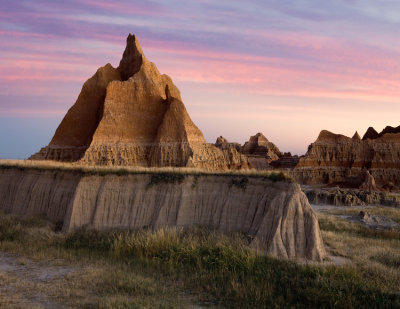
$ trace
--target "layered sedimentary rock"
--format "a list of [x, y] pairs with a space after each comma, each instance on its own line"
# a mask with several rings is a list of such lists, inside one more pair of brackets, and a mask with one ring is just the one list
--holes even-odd
[[207, 144], [201, 132], [191, 120], [181, 100], [180, 92], [167, 75], [161, 75], [154, 64], [147, 60], [136, 37], [130, 34], [127, 39], [127, 45], [118, 68], [114, 68], [109, 64], [98, 70], [96, 74], [85, 83], [77, 101], [64, 118], [49, 145], [30, 158], [69, 161], [79, 161], [89, 164], [153, 166], [187, 166], [211, 169], [249, 168], [246, 157], [241, 155], [234, 149], [223, 150]]
[[296, 183], [276, 182], [260, 177], [225, 175], [220, 176], [210, 175], [156, 174], [147, 174], [101, 175], [71, 171], [8, 168], [0, 170], [0, 209], [11, 213], [27, 215], [46, 215], [51, 221], [63, 223], [63, 232], [69, 232], [83, 226], [99, 229], [128, 229], [147, 228], [207, 226], [222, 231], [233, 231], [245, 233], [251, 241], [250, 245], [275, 256], [287, 258], [305, 258], [313, 260], [321, 260], [325, 254], [316, 216], [310, 206], [306, 197]]
[[255, 169], [271, 169], [270, 163], [278, 159], [281, 154], [277, 146], [270, 142], [268, 140], [262, 133], [258, 133], [255, 135], [250, 137], [249, 141], [244, 144], [241, 148], [240, 152], [247, 156], [248, 160]]
[[232, 147], [235, 148], [238, 152], [242, 152], [241, 151], [242, 146], [239, 143], [235, 142], [230, 142], [225, 138], [223, 136], [219, 136], [216, 140], [215, 144], [214, 144], [216, 147], [225, 150], [223, 149], [228, 149]]
[[255, 135], [250, 137], [249, 141], [244, 144], [242, 148], [242, 153], [247, 155], [262, 156], [266, 158], [269, 164], [272, 161], [277, 160], [281, 154], [281, 153], [278, 147], [267, 139], [262, 133], [258, 133]]
[[[301, 158], [293, 172], [293, 176], [302, 183], [307, 184], [341, 184], [354, 187], [360, 186], [365, 179], [364, 170], [368, 169], [375, 180], [377, 185], [382, 186], [390, 182], [396, 185], [400, 185], [400, 133], [388, 133], [376, 138], [368, 138], [361, 140], [357, 138], [351, 138], [338, 134], [323, 130], [316, 141], [310, 145], [309, 149], [305, 156]], [[372, 130], [368, 130], [366, 136], [372, 136]]]
[[271, 162], [270, 164], [273, 168], [278, 169], [293, 169], [298, 163], [300, 159], [300, 157], [296, 155], [293, 155], [289, 152], [285, 152], [279, 156], [279, 159]]
[[366, 191], [357, 189], [333, 187], [318, 188], [314, 188], [310, 186], [306, 186], [302, 189], [311, 204], [322, 205], [349, 206], [379, 205], [394, 207], [400, 207], [400, 196], [391, 194], [387, 192], [377, 191]]

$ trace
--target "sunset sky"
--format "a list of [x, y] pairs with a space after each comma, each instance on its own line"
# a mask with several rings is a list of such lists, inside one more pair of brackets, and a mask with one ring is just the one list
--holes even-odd
[[213, 142], [221, 134], [229, 140], [242, 143], [257, 132], [262, 132], [283, 151], [304, 154], [308, 145], [316, 139], [320, 130], [324, 129], [350, 136], [357, 130], [362, 135], [369, 126], [374, 126], [379, 132], [385, 125], [400, 126], [400, 0], [324, 0], [195, 1], [27, 0], [0, 0], [0, 158], [24, 158], [48, 144], [59, 122], [75, 101], [84, 82], [96, 72], [97, 68], [108, 63], [117, 66], [124, 50], [126, 37], [130, 32], [137, 35], [147, 58], [156, 64], [160, 72], [169, 75], [181, 91], [183, 101], [191, 117], [209, 142]]

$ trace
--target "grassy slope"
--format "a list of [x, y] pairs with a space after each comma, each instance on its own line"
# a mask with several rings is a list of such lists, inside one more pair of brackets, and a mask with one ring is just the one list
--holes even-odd
[[60, 293], [60, 301], [84, 308], [173, 308], [186, 307], [191, 303], [209, 303], [223, 307], [256, 308], [261, 307], [346, 308], [393, 307], [400, 306], [399, 288], [385, 281], [382, 276], [375, 276], [363, 268], [303, 265], [262, 256], [246, 248], [247, 240], [240, 235], [220, 235], [215, 232], [198, 229], [190, 232], [174, 230], [123, 232], [100, 232], [81, 230], [69, 235], [60, 235], [52, 231], [56, 228], [44, 220], [32, 219], [18, 219], [10, 215], [0, 214], [0, 250], [14, 252], [38, 259], [63, 259], [66, 263], [84, 265], [82, 273], [78, 276], [69, 278], [68, 294], [64, 294], [65, 288], [55, 293]]

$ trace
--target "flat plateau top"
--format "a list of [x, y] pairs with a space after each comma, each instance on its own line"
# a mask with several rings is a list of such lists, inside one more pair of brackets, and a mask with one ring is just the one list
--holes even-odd
[[118, 175], [137, 174], [171, 174], [194, 175], [227, 176], [244, 176], [258, 178], [267, 178], [274, 181], [278, 181], [293, 182], [293, 179], [289, 176], [280, 171], [262, 171], [253, 169], [243, 170], [213, 171], [209, 171], [200, 169], [183, 167], [150, 167], [128, 166], [113, 166], [85, 165], [74, 163], [40, 160], [20, 160], [0, 159], [0, 169], [16, 168], [19, 169], [27, 169], [65, 171], [77, 172], [85, 174], [96, 174], [103, 175], [114, 174]]

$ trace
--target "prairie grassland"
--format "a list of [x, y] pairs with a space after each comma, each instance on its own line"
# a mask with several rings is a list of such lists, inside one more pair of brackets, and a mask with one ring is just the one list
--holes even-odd
[[[49, 283], [32, 281], [27, 283], [12, 272], [0, 271], [0, 291], [10, 287], [22, 299], [29, 299], [32, 290], [46, 296], [39, 299], [42, 303], [55, 303], [76, 308], [193, 308], [199, 307], [244, 308], [286, 307], [307, 308], [364, 308], [400, 306], [399, 288], [378, 273], [383, 267], [372, 271], [367, 267], [298, 264], [293, 261], [284, 261], [261, 255], [247, 248], [248, 240], [241, 234], [222, 234], [207, 229], [181, 230], [174, 229], [102, 232], [82, 229], [67, 235], [54, 233], [55, 225], [39, 218], [20, 218], [0, 213], [0, 252], [17, 254], [20, 267], [37, 263], [65, 265], [73, 270], [64, 277], [55, 279]], [[334, 232], [323, 231], [331, 246], [335, 245]], [[11, 305], [8, 294], [0, 294], [0, 304]], [[336, 250], [346, 250], [338, 246]], [[397, 280], [394, 273], [391, 278]]]
[[[390, 290], [400, 292], [400, 229], [388, 230], [373, 230], [364, 226], [359, 223], [350, 221], [337, 216], [340, 215], [357, 215], [360, 210], [355, 207], [347, 209], [333, 209], [318, 214], [321, 231], [324, 241], [333, 251], [337, 255], [350, 258], [366, 279], [375, 281], [378, 286], [385, 290]], [[373, 215], [385, 216], [400, 224], [400, 209], [396, 208], [380, 207], [374, 207], [364, 210]]]

